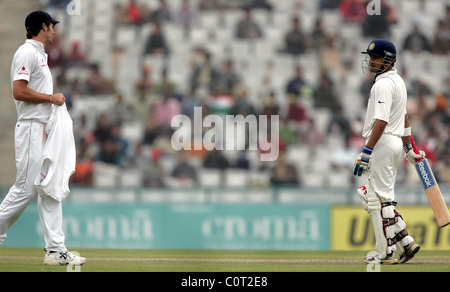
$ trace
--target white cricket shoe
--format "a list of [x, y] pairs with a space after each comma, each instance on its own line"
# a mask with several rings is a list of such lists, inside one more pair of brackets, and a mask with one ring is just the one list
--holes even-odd
[[54, 265], [65, 266], [70, 264], [75, 265], [82, 265], [86, 262], [85, 258], [68, 251], [59, 252], [53, 251], [46, 251], [43, 263], [45, 265], [49, 265], [56, 266]]

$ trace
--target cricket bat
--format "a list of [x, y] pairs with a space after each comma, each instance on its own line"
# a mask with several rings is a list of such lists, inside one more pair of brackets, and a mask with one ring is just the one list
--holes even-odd
[[[417, 159], [415, 166], [416, 170], [423, 185], [430, 204], [435, 216], [437, 222], [440, 228], [441, 228], [450, 224], [450, 215], [447, 207], [437, 182], [435, 178], [431, 168], [426, 158]], [[411, 142], [415, 153], [419, 155], [419, 151], [412, 136], [411, 137]]]

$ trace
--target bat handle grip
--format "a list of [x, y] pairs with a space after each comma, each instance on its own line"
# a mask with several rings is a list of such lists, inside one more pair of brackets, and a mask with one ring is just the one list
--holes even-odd
[[[413, 151], [417, 154], [420, 154], [419, 150], [412, 135], [410, 136], [412, 147], [413, 147]], [[423, 160], [423, 159], [424, 158], [420, 158], [415, 161], [419, 162]]]

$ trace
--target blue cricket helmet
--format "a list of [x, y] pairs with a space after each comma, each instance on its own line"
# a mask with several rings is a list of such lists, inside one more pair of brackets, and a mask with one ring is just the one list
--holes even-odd
[[360, 52], [363, 54], [367, 54], [372, 56], [381, 57], [388, 57], [396, 61], [396, 57], [397, 53], [395, 45], [391, 42], [387, 40], [383, 39], [376, 39], [371, 42], [365, 52]]

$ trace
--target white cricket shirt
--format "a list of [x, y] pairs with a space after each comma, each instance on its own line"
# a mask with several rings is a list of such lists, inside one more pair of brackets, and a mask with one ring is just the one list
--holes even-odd
[[387, 122], [387, 124], [384, 133], [402, 137], [404, 132], [407, 99], [407, 92], [405, 84], [402, 78], [398, 74], [396, 69], [394, 69], [377, 76], [371, 90], [366, 113], [365, 123], [363, 129], [363, 138], [369, 138], [372, 132], [373, 125], [377, 119]]
[[[11, 87], [13, 82], [19, 80], [24, 80], [28, 81], [28, 88], [29, 88], [36, 92], [49, 95], [53, 94], [53, 79], [47, 62], [48, 56], [45, 51], [44, 46], [41, 42], [33, 40], [27, 40], [16, 52], [13, 58], [11, 69]], [[37, 120], [44, 123], [48, 121], [52, 111], [52, 103], [42, 103], [38, 104], [19, 101], [15, 100], [18, 120]]]

